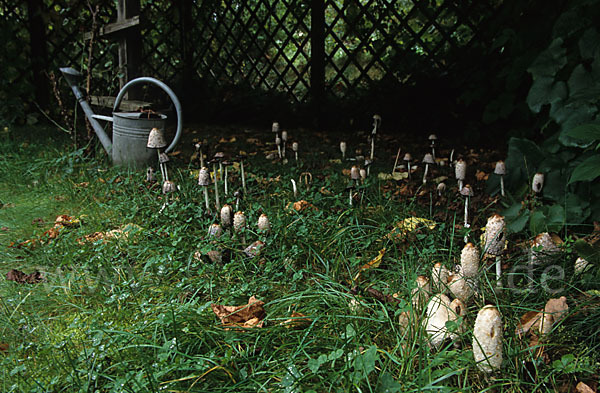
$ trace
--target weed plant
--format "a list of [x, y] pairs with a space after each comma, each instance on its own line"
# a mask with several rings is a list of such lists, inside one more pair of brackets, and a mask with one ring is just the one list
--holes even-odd
[[[146, 184], [142, 173], [111, 167], [101, 152], [95, 160], [85, 156], [83, 150], [65, 151], [61, 140], [51, 141], [46, 130], [27, 129], [13, 134], [0, 144], [0, 269], [4, 276], [11, 269], [42, 271], [46, 281], [31, 286], [0, 279], [0, 342], [9, 345], [0, 355], [0, 391], [5, 392], [351, 392], [510, 392], [555, 391], [583, 380], [597, 379], [600, 348], [598, 296], [582, 291], [598, 288], [581, 277], [567, 277], [554, 283], [557, 293], [528, 289], [526, 280], [515, 281], [524, 290], [495, 292], [493, 271], [484, 270], [480, 285], [481, 295], [469, 306], [465, 331], [454, 343], [447, 341], [441, 349], [430, 348], [425, 330], [419, 323], [404, 331], [397, 322], [400, 313], [411, 309], [410, 295], [417, 275], [429, 275], [435, 261], [452, 267], [459, 258], [463, 234], [455, 224], [461, 221], [461, 211], [446, 210], [446, 219], [431, 230], [417, 231], [398, 243], [385, 237], [397, 222], [411, 215], [431, 219], [440, 208], [417, 203], [415, 198], [385, 195], [376, 169], [363, 187], [360, 205], [348, 206], [347, 177], [341, 174], [342, 165], [328, 162], [336, 151], [302, 153], [302, 166], [273, 164], [260, 156], [250, 159], [248, 189], [241, 208], [249, 219], [245, 242], [228, 233], [215, 242], [206, 232], [215, 219], [204, 214], [203, 193], [190, 173], [195, 167], [181, 163], [171, 167], [171, 177], [182, 188], [164, 209], [159, 187]], [[477, 310], [487, 303], [497, 306], [504, 319], [504, 364], [501, 372], [490, 377], [478, 372], [471, 348], [471, 332]], [[567, 295], [571, 314], [553, 331], [548, 341], [533, 348], [514, 334], [520, 315], [543, 307], [547, 299]], [[252, 294], [265, 302], [265, 327], [249, 329], [225, 329], [211, 309], [211, 304], [244, 305]], [[79, 218], [82, 224], [63, 230], [57, 238], [33, 248], [14, 246], [42, 235], [60, 213]], [[308, 192], [301, 186], [299, 196], [315, 206], [298, 213], [287, 205], [294, 200], [289, 179], [308, 169], [312, 171], [316, 181]], [[83, 236], [126, 226], [135, 228], [128, 238], [82, 243]], [[228, 256], [221, 265], [193, 257], [198, 250], [202, 255], [219, 247]], [[267, 244], [257, 257], [250, 258], [240, 251], [258, 238]], [[284, 323], [295, 310], [311, 320], [305, 327], [292, 328]], [[268, 214], [272, 228], [270, 234], [258, 233], [254, 226], [261, 212]], [[381, 266], [355, 274], [383, 248], [387, 249]], [[370, 287], [385, 295], [397, 294], [398, 302], [385, 302], [365, 295]], [[527, 253], [514, 252], [508, 264], [527, 264]], [[475, 220], [484, 221], [489, 212], [483, 210]], [[567, 266], [572, 255], [566, 255], [562, 263]], [[254, 147], [241, 145], [248, 152]]]

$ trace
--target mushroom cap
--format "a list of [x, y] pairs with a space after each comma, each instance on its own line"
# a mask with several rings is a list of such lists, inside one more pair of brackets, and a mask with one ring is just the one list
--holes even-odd
[[213, 159], [217, 160], [221, 160], [225, 157], [225, 153], [223, 152], [216, 152], [213, 157]]
[[456, 179], [460, 180], [464, 180], [466, 175], [466, 169], [467, 165], [465, 161], [463, 159], [459, 159], [455, 164], [455, 175]]
[[246, 219], [245, 214], [241, 211], [239, 211], [234, 214], [233, 221], [233, 225], [234, 231], [238, 232], [245, 228], [246, 224]]
[[350, 175], [352, 180], [358, 180], [360, 177], [360, 171], [358, 167], [357, 166], [353, 166], [350, 171]]
[[166, 153], [162, 152], [159, 156], [159, 161], [161, 164], [169, 162], [170, 160], [169, 156]]
[[455, 298], [459, 299], [464, 302], [467, 303], [473, 295], [474, 291], [466, 277], [459, 272], [454, 274], [449, 277], [449, 281], [448, 286], [450, 291]]
[[433, 347], [439, 347], [445, 340], [448, 334], [448, 330], [445, 323], [449, 320], [451, 310], [450, 305], [451, 303], [449, 298], [444, 294], [437, 294], [428, 301], [427, 307], [425, 325], [426, 331], [430, 337], [430, 342]]
[[539, 172], [534, 175], [532, 182], [532, 188], [534, 192], [539, 193], [540, 193], [544, 185], [544, 174], [540, 172]]
[[341, 141], [340, 144], [340, 149], [342, 153], [345, 153], [347, 149], [347, 145], [345, 141]]
[[220, 211], [220, 215], [221, 223], [223, 227], [227, 227], [231, 226], [232, 222], [232, 220], [233, 210], [231, 206], [227, 204], [226, 204], [224, 205], [223, 205]]
[[447, 288], [448, 279], [450, 275], [449, 270], [445, 266], [438, 262], [438, 263], [434, 264], [432, 271], [432, 288], [437, 291], [442, 293], [446, 292]]
[[426, 153], [424, 157], [422, 162], [426, 164], [435, 164], [435, 159], [434, 161], [433, 157], [431, 153]]
[[485, 229], [485, 249], [487, 254], [496, 256], [501, 255], [504, 250], [506, 242], [504, 234], [505, 224], [504, 218], [498, 214], [494, 214], [488, 218]]
[[404, 161], [411, 161], [412, 159], [412, 155], [409, 153], [405, 153], [405, 154], [403, 158]]
[[236, 190], [233, 195], [236, 198], [243, 198], [243, 190]]
[[198, 141], [200, 142], [196, 142], [194, 145], [195, 150], [199, 150], [201, 149], [203, 144], [202, 145], [202, 141]]
[[287, 130], [286, 132], [285, 130], [281, 132], [281, 138], [284, 142], [287, 141], [288, 137], [288, 135]]
[[359, 172], [360, 176], [360, 177], [362, 180], [366, 179], [367, 175], [367, 173], [366, 169], [362, 168], [361, 168]]
[[[534, 239], [532, 243], [531, 250], [531, 258], [530, 262], [534, 265], [543, 263], [547, 260], [551, 260], [560, 250], [554, 242], [552, 238], [548, 232], [544, 232], [537, 235]], [[542, 249], [535, 250], [539, 248]]]
[[436, 134], [430, 134], [428, 138], [428, 140], [433, 141], [437, 140], [437, 138]]
[[493, 305], [487, 305], [478, 312], [473, 331], [473, 340], [472, 345], [474, 357], [478, 367], [482, 371], [490, 373], [501, 368], [502, 360], [502, 346], [503, 328], [501, 316], [498, 310]]
[[210, 173], [207, 167], [202, 167], [199, 172], [198, 181], [198, 185], [203, 186], [207, 186], [211, 184]]
[[219, 237], [222, 235], [223, 231], [222, 226], [216, 223], [213, 223], [209, 229], [208, 235], [212, 237]]
[[461, 271], [463, 275], [467, 278], [477, 278], [479, 271], [479, 252], [477, 248], [472, 244], [474, 243], [468, 242], [463, 248], [461, 252]]
[[460, 190], [460, 194], [466, 197], [472, 197], [474, 194], [471, 186], [467, 184]]
[[280, 126], [278, 122], [273, 122], [272, 125], [272, 132], [279, 132], [280, 130]]
[[177, 189], [177, 188], [174, 182], [169, 180], [168, 180], [164, 182], [162, 186], [162, 193], [165, 194], [171, 193], [176, 191]]
[[505, 175], [506, 173], [506, 166], [504, 161], [501, 160], [497, 162], [495, 166], [494, 173], [498, 175]]
[[422, 276], [418, 276], [416, 280], [416, 287], [412, 289], [411, 294], [412, 302], [413, 306], [420, 310], [424, 307], [428, 300], [431, 294], [431, 287], [429, 278]]
[[270, 222], [266, 214], [261, 214], [261, 215], [258, 220], [257, 225], [259, 230], [264, 231], [269, 231], [270, 229]]
[[148, 136], [147, 144], [147, 148], [156, 149], [163, 148], [167, 146], [167, 143], [163, 132], [158, 128], [152, 128]]
[[440, 193], [445, 191], [446, 189], [446, 184], [444, 182], [440, 182], [437, 186], [437, 191], [440, 192]]
[[373, 117], [374, 121], [375, 120], [381, 121], [382, 118], [381, 117], [379, 114], [374, 114]]
[[297, 153], [299, 146], [298, 142], [293, 142], [292, 145], [292, 149], [295, 153], [296, 151]]
[[152, 167], [148, 167], [147, 170], [146, 177], [146, 181], [151, 182], [157, 181], [156, 180], [155, 173], [155, 171]]

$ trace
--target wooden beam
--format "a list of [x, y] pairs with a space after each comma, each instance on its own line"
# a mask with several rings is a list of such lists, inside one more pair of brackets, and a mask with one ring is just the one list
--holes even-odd
[[315, 126], [319, 126], [323, 112], [323, 108], [325, 92], [325, 7], [324, 0], [311, 0], [311, 24], [310, 37], [311, 47], [310, 70], [310, 93]]
[[[131, 112], [139, 111], [141, 107], [142, 108], [146, 108], [150, 107], [153, 103], [137, 100], [122, 100], [119, 106], [120, 110]], [[90, 104], [101, 107], [113, 108], [115, 103], [116, 97], [108, 96], [90, 96]]]
[[[126, 19], [109, 24], [101, 27], [98, 32], [98, 36], [102, 37], [117, 33], [122, 31], [139, 25], [140, 21], [139, 14], [130, 18]], [[84, 40], [90, 40], [92, 33], [90, 32], [85, 32], [84, 35]]]

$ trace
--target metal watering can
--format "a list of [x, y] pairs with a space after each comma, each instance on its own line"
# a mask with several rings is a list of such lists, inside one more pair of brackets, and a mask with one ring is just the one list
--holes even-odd
[[[105, 150], [111, 157], [114, 165], [128, 166], [137, 169], [146, 168], [156, 157], [156, 152], [146, 147], [149, 134], [152, 128], [157, 128], [164, 131], [167, 116], [159, 113], [159, 118], [151, 118], [144, 112], [117, 112], [126, 90], [132, 86], [144, 83], [155, 84], [167, 93], [175, 106], [177, 117], [177, 128], [175, 136], [170, 145], [165, 150], [166, 154], [172, 150], [180, 139], [182, 131], [182, 115], [181, 104], [172, 90], [165, 83], [150, 77], [142, 77], [134, 79], [125, 84], [117, 96], [114, 104], [112, 117], [94, 114], [78, 84], [83, 74], [72, 68], [59, 68], [75, 95]], [[113, 122], [113, 140], [106, 134], [98, 119]]]

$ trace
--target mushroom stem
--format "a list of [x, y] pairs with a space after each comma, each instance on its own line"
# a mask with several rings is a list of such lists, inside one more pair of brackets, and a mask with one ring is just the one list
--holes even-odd
[[297, 163], [298, 160], [298, 153], [296, 150], [295, 155], [295, 159]]
[[469, 198], [467, 195], [465, 198], [464, 221], [464, 227], [467, 228], [469, 227], [468, 220], [468, 210]]
[[399, 158], [399, 156], [401, 151], [401, 147], [399, 147], [395, 160], [394, 165], [392, 171], [392, 175], [395, 172]]
[[463, 186], [463, 180], [459, 179], [458, 180], [458, 189], [461, 190], [462, 190]]
[[282, 151], [282, 156], [285, 157], [286, 155], [286, 142], [284, 141], [281, 143], [283, 144]]
[[209, 197], [208, 192], [208, 186], [203, 186], [204, 190], [204, 196], [205, 198], [206, 210], [208, 214], [210, 211]]
[[408, 176], [409, 180], [411, 177], [411, 168], [410, 161], [407, 161], [407, 166]]
[[375, 140], [375, 134], [372, 134], [371, 140], [371, 144], [370, 159], [373, 160], [374, 158]]
[[503, 197], [505, 196], [504, 181], [503, 179], [504, 175], [501, 175], [500, 178], [501, 194], [502, 198]]
[[246, 185], [244, 167], [244, 163], [242, 159], [240, 162], [241, 176], [242, 182], [242, 186], [244, 194], [246, 194]]
[[502, 285], [501, 275], [502, 271], [501, 261], [501, 257], [499, 254], [496, 258], [495, 264], [497, 281], [497, 287], [501, 287]]
[[291, 179], [293, 190], [294, 199], [295, 198], [297, 198], [297, 188], [296, 183], [294, 179]]
[[228, 195], [228, 170], [227, 166], [225, 166], [224, 173], [224, 195]]
[[156, 149], [157, 151], [158, 156], [159, 160], [159, 166], [161, 173], [163, 184], [167, 179], [165, 177], [165, 175], [163, 167], [161, 162], [160, 161], [160, 149]]
[[453, 165], [453, 160], [455, 149], [452, 149], [450, 155], [449, 160], [449, 164], [451, 168]]
[[221, 207], [220, 204], [218, 186], [218, 180], [216, 163], [214, 164], [213, 165], [214, 178], [215, 190], [215, 199], [216, 207], [217, 211], [220, 211]]
[[279, 144], [277, 145], [278, 151], [278, 156], [281, 160], [282, 156], [282, 150], [280, 145]]
[[352, 188], [349, 188], [349, 205], [352, 206], [353, 206], [352, 195]]
[[240, 197], [238, 197], [240, 196], [236, 197], [236, 211], [239, 211], [239, 207]]
[[199, 150], [200, 158], [200, 166], [201, 168], [204, 167], [204, 163], [202, 147], [201, 146]]
[[427, 181], [426, 178], [427, 177], [429, 164], [425, 164], [425, 168], [423, 178], [423, 184], [426, 184]]
[[432, 151], [432, 155], [435, 161], [435, 147], [433, 143], [432, 143], [431, 147]]

